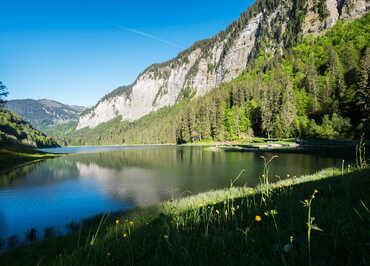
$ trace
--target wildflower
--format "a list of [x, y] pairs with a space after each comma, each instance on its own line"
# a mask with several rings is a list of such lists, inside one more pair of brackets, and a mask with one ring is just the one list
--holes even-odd
[[109, 252], [107, 252], [107, 256], [110, 256], [112, 254]]
[[314, 193], [318, 193], [318, 190], [316, 189], [315, 188]]
[[130, 225], [134, 225], [134, 222], [132, 221], [129, 222]]
[[294, 238], [291, 234], [290, 238], [290, 242], [292, 245]]
[[199, 206], [199, 207], [203, 207], [203, 206], [202, 202]]
[[255, 219], [258, 223], [259, 222], [263, 219], [258, 215], [255, 217]]
[[290, 176], [290, 174], [287, 174], [287, 178], [291, 177]]
[[270, 211], [271, 216], [272, 215], [277, 215], [278, 214], [277, 210], [273, 209]]
[[297, 178], [297, 176], [293, 176], [293, 178]]
[[302, 202], [304, 206], [304, 207], [308, 207], [309, 203], [308, 200], [304, 200], [304, 202]]
[[216, 213], [219, 214], [219, 210], [216, 209]]
[[216, 205], [216, 202], [214, 201], [211, 203], [214, 205]]
[[263, 178], [266, 176], [263, 174], [260, 176]]
[[119, 224], [119, 220], [116, 220], [115, 223], [118, 224]]
[[126, 238], [127, 236], [126, 232], [125, 234], [124, 232], [123, 237]]

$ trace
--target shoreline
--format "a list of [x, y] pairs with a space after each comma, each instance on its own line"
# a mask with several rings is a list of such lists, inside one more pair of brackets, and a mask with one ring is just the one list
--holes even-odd
[[60, 154], [44, 152], [36, 149], [37, 148], [33, 148], [22, 146], [17, 146], [11, 145], [7, 146], [0, 146], [0, 176], [9, 172], [16, 169], [32, 164], [46, 160], [63, 156], [67, 155], [64, 153], [60, 153]]

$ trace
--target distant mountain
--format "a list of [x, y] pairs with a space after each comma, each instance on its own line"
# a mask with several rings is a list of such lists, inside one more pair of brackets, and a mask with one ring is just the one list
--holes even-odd
[[27, 121], [34, 127], [48, 134], [52, 133], [54, 135], [63, 135], [63, 132], [56, 132], [53, 127], [64, 128], [68, 127], [67, 131], [70, 131], [72, 126], [73, 128], [77, 122], [79, 118], [80, 113], [84, 111], [87, 108], [80, 106], [68, 105], [55, 101], [47, 99], [36, 100], [30, 99], [22, 99], [18, 100], [11, 100], [6, 103], [4, 107], [14, 112], [23, 118]]
[[15, 144], [21, 144], [29, 146], [41, 148], [42, 147], [55, 147], [59, 146], [54, 138], [46, 136], [45, 134], [34, 128], [26, 121], [17, 115], [13, 112], [2, 108], [0, 108], [0, 146], [4, 145]]

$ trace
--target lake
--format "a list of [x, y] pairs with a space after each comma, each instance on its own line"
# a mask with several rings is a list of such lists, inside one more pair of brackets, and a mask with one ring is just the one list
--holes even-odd
[[[258, 178], [263, 170], [263, 161], [260, 157], [262, 153], [250, 152], [213, 152], [203, 147], [149, 146], [130, 146], [116, 147], [76, 147], [53, 149], [47, 149], [53, 152], [71, 153], [70, 155], [45, 161], [20, 168], [0, 177], [0, 238], [4, 240], [13, 235], [18, 235], [21, 240], [24, 236], [26, 231], [33, 227], [37, 230], [39, 238], [43, 236], [44, 229], [52, 226], [59, 234], [67, 233], [66, 225], [72, 221], [78, 222], [85, 218], [107, 211], [127, 210], [136, 207], [142, 207], [158, 203], [167, 200], [173, 195], [178, 198], [183, 196], [228, 187], [231, 178], [237, 176], [243, 168], [247, 171], [238, 181], [237, 185], [255, 186], [259, 182]], [[284, 179], [287, 174], [294, 176], [310, 174], [327, 167], [340, 166], [344, 156], [336, 154], [306, 154], [282, 153], [271, 165], [271, 174]], [[273, 154], [264, 153], [268, 158]]]

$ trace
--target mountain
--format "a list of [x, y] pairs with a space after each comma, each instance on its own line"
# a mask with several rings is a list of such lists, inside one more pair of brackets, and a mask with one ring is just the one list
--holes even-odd
[[21, 144], [29, 146], [41, 148], [44, 147], [55, 147], [59, 146], [56, 141], [52, 138], [47, 136], [43, 133], [38, 130], [33, 128], [29, 123], [17, 115], [13, 112], [2, 108], [0, 108], [0, 144], [6, 146], [12, 144]]
[[93, 108], [85, 110], [81, 115], [76, 129], [81, 129], [85, 127], [93, 128], [116, 117], [120, 116], [123, 121], [134, 121], [149, 113], [166, 106], [171, 106], [185, 99], [202, 96], [212, 89], [237, 77], [256, 56], [262, 52], [277, 54], [282, 54], [284, 50], [292, 46], [305, 36], [309, 34], [317, 35], [333, 26], [340, 19], [353, 19], [361, 16], [366, 13], [370, 6], [369, 2], [365, 0], [312, 0], [308, 1], [300, 0], [257, 0], [254, 4], [226, 29], [212, 38], [196, 42], [193, 46], [179, 54], [175, 59], [159, 64], [153, 64], [137, 77], [133, 84], [120, 87], [103, 97]]
[[135, 144], [202, 142], [215, 141], [246, 141], [252, 137], [301, 138], [350, 139], [370, 136], [370, 12], [364, 16], [351, 22], [339, 21], [329, 30], [319, 36], [307, 35], [290, 48], [285, 49], [282, 54], [265, 53], [261, 52], [256, 58], [251, 60], [242, 74], [230, 82], [224, 83], [201, 97], [183, 100], [175, 105], [164, 107], [157, 111], [146, 115], [135, 121], [123, 121], [121, 116], [100, 124], [94, 128], [84, 128], [74, 132], [72, 136], [66, 137], [65, 142], [73, 145], [120, 144], [124, 143]]
[[4, 107], [14, 112], [18, 115], [25, 119], [26, 121], [30, 122], [32, 126], [46, 133], [53, 133], [58, 135], [54, 127], [63, 128], [67, 131], [66, 126], [69, 130], [74, 127], [75, 127], [79, 118], [80, 113], [84, 111], [85, 107], [80, 106], [66, 105], [56, 101], [45, 99], [38, 100], [26, 99], [20, 100], [11, 100], [6, 103]]

